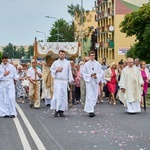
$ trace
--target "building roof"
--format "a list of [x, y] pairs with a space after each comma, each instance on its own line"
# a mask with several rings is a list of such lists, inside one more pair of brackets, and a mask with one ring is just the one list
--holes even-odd
[[139, 9], [139, 7], [130, 3], [123, 0], [116, 0], [116, 8], [115, 6], [116, 10], [116, 14], [125, 14], [130, 13]]

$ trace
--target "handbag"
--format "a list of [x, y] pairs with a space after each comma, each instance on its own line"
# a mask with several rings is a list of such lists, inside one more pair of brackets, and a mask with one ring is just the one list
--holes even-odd
[[106, 77], [105, 75], [104, 79], [109, 82], [110, 80], [111, 82], [111, 77], [106, 76], [108, 77]]
[[22, 82], [22, 86], [25, 87], [29, 86], [29, 81], [27, 80], [23, 80]]

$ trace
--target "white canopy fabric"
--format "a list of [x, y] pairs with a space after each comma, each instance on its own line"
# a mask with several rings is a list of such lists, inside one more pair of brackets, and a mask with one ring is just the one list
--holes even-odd
[[39, 58], [43, 58], [48, 55], [50, 55], [54, 58], [57, 58], [58, 56], [59, 49], [60, 50], [64, 50], [66, 53], [66, 57], [69, 58], [73, 57], [74, 56], [78, 55], [78, 42], [37, 42], [37, 55]]

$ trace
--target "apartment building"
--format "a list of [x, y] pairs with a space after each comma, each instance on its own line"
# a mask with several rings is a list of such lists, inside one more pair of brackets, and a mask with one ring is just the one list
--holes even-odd
[[149, 2], [149, 0], [97, 0], [96, 2], [95, 0], [95, 5], [96, 11], [95, 20], [97, 23], [97, 32], [98, 30], [97, 39], [99, 47], [97, 47], [97, 53], [99, 62], [104, 56], [107, 60], [108, 65], [109, 64], [112, 62], [118, 62], [122, 59], [125, 60], [125, 56], [126, 52], [130, 49], [130, 47], [135, 41], [135, 37], [126, 37], [126, 34], [120, 32], [119, 24], [123, 21], [125, 15], [132, 12], [137, 10], [145, 3]]
[[0, 52], [4, 52], [3, 51], [4, 46], [0, 46]]

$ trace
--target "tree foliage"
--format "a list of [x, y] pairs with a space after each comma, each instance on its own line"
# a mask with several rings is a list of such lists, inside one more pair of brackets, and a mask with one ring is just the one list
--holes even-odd
[[3, 48], [3, 52], [4, 54], [8, 54], [9, 55], [9, 59], [16, 58], [20, 59], [20, 58], [24, 56], [25, 52], [25, 48], [22, 46], [18, 47], [18, 48], [12, 44], [10, 42], [7, 46], [6, 44], [6, 47]]
[[[81, 8], [79, 4], [75, 5], [71, 4], [72, 5], [68, 5], [68, 13], [71, 15], [73, 24], [74, 25], [74, 29], [76, 34], [75, 35], [77, 41], [80, 41], [82, 37], [84, 41], [87, 41], [87, 37], [88, 39], [90, 32], [91, 34], [91, 27], [84, 28], [84, 23], [87, 22], [91, 22], [91, 17], [92, 17], [89, 12], [89, 10], [84, 10], [84, 8]], [[83, 26], [83, 35], [81, 35], [82, 31], [81, 33], [82, 28]]]
[[[133, 59], [134, 58], [137, 57], [141, 59], [141, 60], [145, 60], [146, 62], [150, 62], [150, 2], [146, 4], [137, 11], [132, 12], [131, 14], [127, 14], [124, 19], [120, 24], [121, 32], [126, 33], [126, 36], [135, 36], [136, 38], [136, 42], [131, 48], [132, 52], [129, 51], [128, 53], [132, 54]], [[125, 55], [128, 56], [129, 54]]]
[[2, 61], [2, 52], [0, 52], [0, 64]]
[[[71, 23], [71, 25], [63, 19], [58, 19], [60, 20], [55, 21], [53, 25], [53, 26], [50, 31], [50, 35], [47, 40], [49, 42], [54, 42], [58, 41], [58, 35], [59, 37], [59, 42], [73, 42], [74, 40], [74, 27]], [[59, 29], [59, 35], [58, 32], [58, 27]]]
[[16, 51], [16, 46], [12, 45], [14, 44], [8, 43], [10, 44], [6, 45], [7, 46], [3, 48], [3, 52], [4, 54], [8, 54], [10, 59], [14, 57], [15, 57], [17, 52]]
[[34, 50], [33, 45], [32, 45], [28, 47], [28, 52], [25, 52], [25, 48], [23, 46], [19, 46], [17, 49], [17, 46], [14, 45], [10, 43], [4, 47], [3, 50], [3, 54], [8, 54], [9, 55], [9, 59], [15, 58], [16, 59], [21, 59], [22, 57], [31, 58], [29, 57], [34, 55]]
[[32, 45], [31, 44], [28, 48], [28, 52], [26, 54], [27, 58], [31, 58], [29, 57], [34, 56], [34, 46]]

